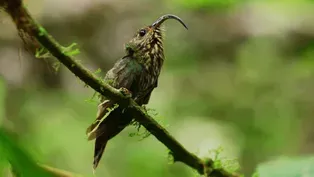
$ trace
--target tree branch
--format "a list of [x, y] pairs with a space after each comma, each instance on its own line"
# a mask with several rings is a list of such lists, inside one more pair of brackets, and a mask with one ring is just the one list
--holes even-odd
[[37, 24], [20, 0], [0, 0], [0, 6], [4, 7], [6, 11], [12, 18], [18, 30], [28, 34], [32, 39], [31, 41], [36, 41], [40, 43], [40, 45], [46, 49], [64, 65], [76, 76], [78, 77], [89, 86], [102, 95], [117, 102], [121, 106], [126, 108], [133, 115], [135, 120], [139, 122], [143, 126], [170, 150], [174, 158], [174, 161], [178, 161], [182, 162], [198, 171], [199, 174], [214, 177], [237, 177], [240, 175], [230, 173], [223, 169], [215, 169], [213, 160], [202, 160], [195, 155], [187, 151], [175, 138], [170, 135], [168, 131], [161, 126], [138, 105], [135, 101], [130, 98], [130, 96], [122, 92], [122, 90], [118, 90], [105, 83], [73, 58], [64, 51], [64, 48], [47, 33], [44, 28]]

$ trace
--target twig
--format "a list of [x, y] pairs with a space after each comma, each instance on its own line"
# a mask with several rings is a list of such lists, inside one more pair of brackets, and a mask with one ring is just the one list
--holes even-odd
[[[41, 169], [47, 172], [47, 174], [50, 174], [50, 176], [55, 177], [83, 177], [80, 175], [74, 174], [70, 172], [63, 170], [55, 168], [45, 165], [38, 165]], [[19, 172], [13, 167], [11, 167], [11, 172], [13, 177], [21, 177], [24, 176], [19, 173], [21, 172]], [[34, 176], [36, 176], [35, 173]]]
[[63, 170], [48, 166], [49, 165], [39, 165], [41, 168], [50, 173], [55, 175], [57, 177], [82, 177], [82, 175], [74, 174], [71, 172], [70, 172]]
[[195, 155], [187, 151], [174, 137], [170, 135], [168, 131], [161, 126], [150, 116], [133, 100], [129, 96], [124, 94], [120, 91], [110, 86], [99, 79], [91, 72], [69, 55], [63, 51], [63, 47], [48, 34], [31, 16], [20, 0], [0, 0], [0, 5], [2, 4], [6, 5], [6, 10], [12, 18], [18, 29], [26, 32], [29, 36], [33, 37], [45, 48], [74, 74], [89, 86], [102, 95], [117, 102], [121, 106], [126, 108], [133, 115], [135, 120], [139, 122], [143, 126], [170, 150], [175, 162], [182, 162], [198, 171], [199, 174], [214, 177], [238, 177], [239, 175], [230, 173], [223, 169], [215, 169], [214, 166], [213, 160], [202, 160]]

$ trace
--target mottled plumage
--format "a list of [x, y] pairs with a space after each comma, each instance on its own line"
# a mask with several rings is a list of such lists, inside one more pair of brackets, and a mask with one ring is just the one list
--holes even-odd
[[[160, 26], [164, 21], [171, 18], [177, 20], [186, 27], [185, 25], [179, 17], [172, 15], [164, 15], [151, 25], [137, 31], [132, 39], [127, 43], [125, 45], [126, 56], [120, 59], [115, 63], [114, 67], [107, 72], [104, 80], [113, 87], [118, 88], [125, 88], [130, 91], [134, 100], [140, 105], [144, 105], [148, 103], [152, 92], [155, 87], [157, 87], [158, 78], [164, 61], [163, 42], [163, 33]], [[96, 139], [95, 143], [93, 169], [96, 169], [101, 158], [108, 141], [122, 131], [126, 126], [130, 124], [132, 120], [132, 116], [128, 115], [120, 106], [109, 113], [108, 108], [112, 109], [116, 103], [102, 96], [101, 101], [98, 107], [98, 111], [95, 122], [87, 128], [88, 140]], [[108, 112], [110, 115], [105, 116]]]

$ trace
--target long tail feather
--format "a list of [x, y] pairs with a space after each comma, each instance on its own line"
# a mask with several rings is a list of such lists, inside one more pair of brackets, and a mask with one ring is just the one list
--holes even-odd
[[92, 140], [96, 138], [97, 137], [96, 135], [98, 134], [98, 137], [100, 135], [97, 131], [99, 127], [98, 127], [103, 120], [103, 118], [108, 111], [107, 109], [111, 107], [114, 104], [111, 101], [107, 100], [104, 101], [98, 105], [98, 110], [97, 114], [96, 119], [86, 130], [86, 133], [88, 137], [88, 140]]
[[93, 166], [94, 172], [97, 167], [102, 156], [108, 141], [114, 137], [121, 132], [124, 128], [130, 124], [132, 120], [132, 116], [124, 114], [122, 110], [124, 110], [122, 108], [118, 108], [114, 110], [100, 123], [95, 132], [96, 138], [94, 152], [94, 159]]
[[93, 168], [94, 170], [95, 171], [100, 161], [107, 144], [108, 140], [110, 139], [104, 134], [102, 135], [96, 139], [95, 143], [94, 154]]

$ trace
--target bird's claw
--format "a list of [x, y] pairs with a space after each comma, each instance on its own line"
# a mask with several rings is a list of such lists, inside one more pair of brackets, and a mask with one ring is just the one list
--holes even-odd
[[118, 90], [126, 97], [130, 97], [131, 98], [132, 97], [132, 93], [127, 89], [123, 87], [122, 87]]

